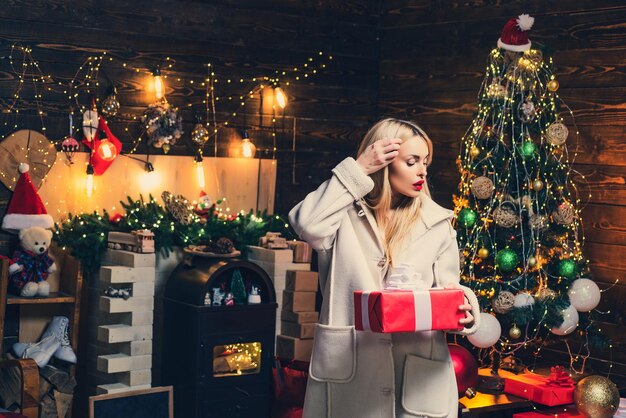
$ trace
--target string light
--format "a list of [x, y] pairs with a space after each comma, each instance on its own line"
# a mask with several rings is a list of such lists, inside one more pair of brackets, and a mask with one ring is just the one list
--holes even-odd
[[93, 193], [94, 187], [94, 168], [93, 166], [90, 162], [87, 167], [86, 174], [86, 193], [88, 197], [91, 197]]

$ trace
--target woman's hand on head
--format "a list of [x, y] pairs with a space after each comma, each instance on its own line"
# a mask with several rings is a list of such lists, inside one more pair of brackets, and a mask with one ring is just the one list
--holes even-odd
[[369, 175], [382, 169], [391, 163], [398, 154], [398, 151], [403, 140], [399, 138], [393, 138], [391, 139], [382, 139], [368, 146], [357, 159], [356, 161], [365, 174]]

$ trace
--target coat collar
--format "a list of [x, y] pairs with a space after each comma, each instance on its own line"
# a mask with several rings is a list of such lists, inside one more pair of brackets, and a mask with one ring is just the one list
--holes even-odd
[[[453, 211], [442, 207], [431, 199], [431, 198], [423, 194], [419, 219], [413, 231], [412, 240], [416, 240], [435, 225], [448, 219], [452, 219], [454, 215]], [[364, 216], [377, 239], [381, 251], [383, 252], [382, 237], [378, 228], [373, 211], [361, 200], [358, 207], [364, 211]]]

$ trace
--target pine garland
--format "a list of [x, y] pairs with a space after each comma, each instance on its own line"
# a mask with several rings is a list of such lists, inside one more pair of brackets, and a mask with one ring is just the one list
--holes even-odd
[[155, 235], [155, 250], [167, 256], [173, 248], [204, 243], [224, 237], [229, 238], [244, 254], [247, 245], [257, 245], [259, 238], [270, 232], [280, 232], [286, 238], [296, 238], [283, 216], [277, 215], [268, 215], [266, 211], [254, 213], [252, 210], [246, 214], [224, 215], [216, 210], [207, 217], [206, 222], [197, 217], [188, 225], [181, 224], [162, 206], [160, 206], [151, 194], [147, 202], [141, 194], [137, 201], [128, 196], [126, 202], [120, 202], [126, 213], [117, 220], [111, 218], [105, 209], [100, 215], [96, 212], [89, 214], [69, 215], [67, 220], [55, 226], [54, 240], [62, 247], [70, 250], [72, 255], [82, 262], [84, 272], [95, 272], [100, 267], [102, 254], [107, 247], [108, 232], [114, 230], [125, 232], [140, 229], [150, 229]]

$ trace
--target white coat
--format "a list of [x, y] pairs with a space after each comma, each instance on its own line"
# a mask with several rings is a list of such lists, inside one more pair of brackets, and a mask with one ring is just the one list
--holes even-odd
[[[354, 290], [381, 290], [387, 269], [380, 237], [372, 211], [365, 206], [363, 199], [373, 188], [373, 180], [362, 172], [354, 159], [348, 157], [333, 169], [333, 176], [290, 211], [289, 218], [298, 235], [319, 252], [320, 286], [323, 291], [323, 302], [316, 332], [304, 407], [304, 418], [358, 418], [457, 417], [458, 399], [455, 376], [443, 331], [387, 334], [355, 331], [354, 324], [353, 294]], [[424, 195], [419, 219], [414, 226], [402, 252], [396, 256], [396, 263], [411, 264], [416, 271], [424, 289], [460, 283], [459, 255], [455, 232], [450, 222], [454, 212], [443, 208]], [[458, 334], [472, 334], [479, 325], [479, 307], [475, 296], [469, 288], [464, 288], [475, 319], [471, 328], [464, 328]]]

